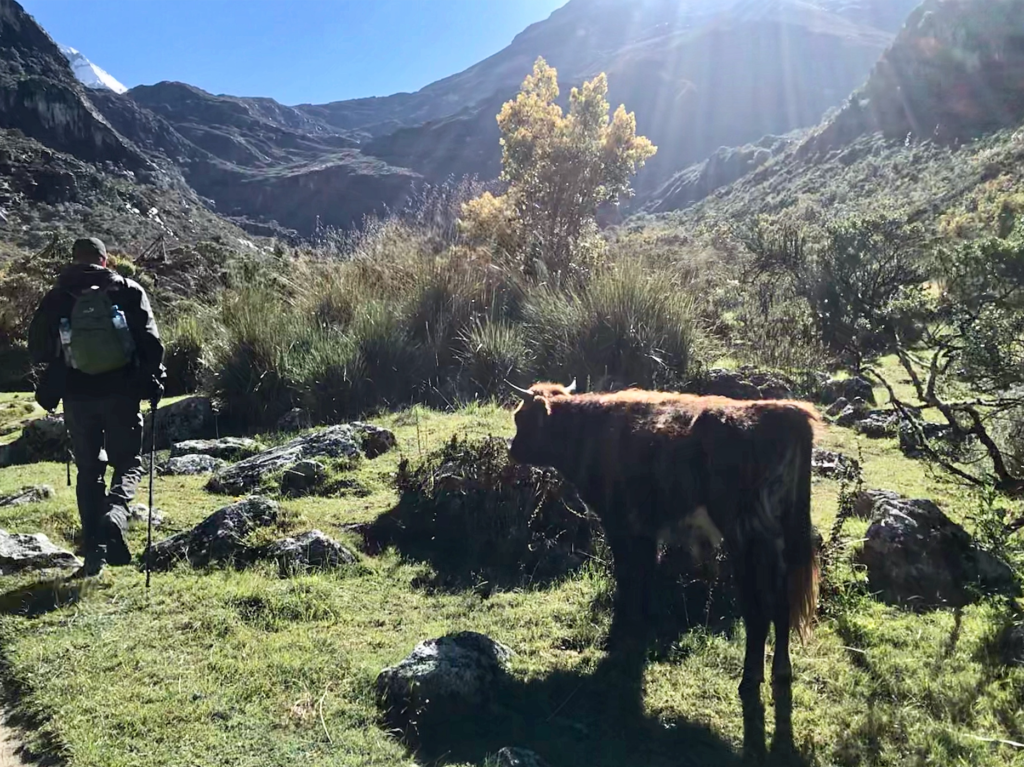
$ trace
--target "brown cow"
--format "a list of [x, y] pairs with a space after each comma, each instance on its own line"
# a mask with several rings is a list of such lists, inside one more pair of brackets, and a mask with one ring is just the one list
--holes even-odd
[[524, 399], [515, 412], [516, 434], [509, 447], [513, 461], [558, 469], [599, 517], [613, 553], [616, 594], [608, 645], [612, 653], [644, 647], [659, 540], [689, 520], [707, 515], [715, 526], [736, 569], [741, 608], [746, 631], [746, 652], [739, 692], [744, 711], [744, 751], [760, 757], [765, 751], [764, 711], [760, 701], [768, 627], [775, 624], [775, 652], [772, 665], [772, 683], [776, 704], [776, 747], [792, 747], [790, 627], [804, 639], [809, 633], [817, 602], [818, 570], [810, 521], [811, 459], [815, 426], [822, 420], [810, 404], [792, 401], [750, 401], [633, 389], [609, 393], [575, 394], [575, 382], [570, 387], [540, 382], [527, 390], [515, 388]]

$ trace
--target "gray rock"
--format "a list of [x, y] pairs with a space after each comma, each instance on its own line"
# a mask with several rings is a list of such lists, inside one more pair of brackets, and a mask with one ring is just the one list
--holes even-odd
[[326, 468], [323, 464], [316, 461], [307, 459], [299, 462], [286, 469], [282, 476], [280, 487], [282, 493], [294, 497], [298, 497], [313, 493], [324, 481], [326, 477]]
[[872, 405], [876, 402], [873, 385], [865, 378], [857, 376], [844, 379], [831, 379], [823, 386], [821, 394], [821, 403], [828, 405], [839, 399], [845, 399], [849, 401], [861, 399]]
[[[148, 526], [149, 509], [147, 505], [143, 504], [134, 504], [129, 507], [129, 516], [128, 520], [130, 525], [139, 526], [137, 525]], [[154, 507], [152, 524], [155, 529], [163, 525], [164, 518], [163, 511]]]
[[547, 763], [537, 754], [531, 750], [520, 748], [510, 748], [506, 747], [501, 749], [497, 754], [494, 761], [495, 767], [547, 767]]
[[8, 575], [29, 570], [40, 570], [54, 568], [69, 568], [81, 566], [81, 561], [70, 552], [56, 547], [44, 533], [29, 534], [12, 534], [0, 529], [0, 575]]
[[841, 453], [818, 448], [815, 448], [812, 455], [812, 472], [817, 476], [834, 479], [852, 479], [859, 473], [861, 468], [859, 462]]
[[277, 431], [288, 433], [299, 432], [312, 427], [311, 419], [307, 411], [301, 408], [294, 408], [279, 419], [276, 425]]
[[924, 453], [924, 445], [918, 429], [923, 432], [925, 440], [935, 448], [940, 448], [945, 452], [951, 452], [956, 456], [960, 456], [964, 448], [972, 441], [969, 436], [965, 439], [960, 435], [948, 424], [943, 424], [927, 422], [913, 416], [915, 423], [904, 419], [899, 420], [898, 431], [900, 450], [909, 457], [921, 457]]
[[[166, 449], [176, 443], [193, 440], [213, 438], [216, 432], [216, 417], [211, 400], [205, 397], [190, 397], [157, 409], [156, 414], [156, 436], [158, 449]], [[144, 445], [149, 446], [151, 437], [151, 417], [147, 410], [144, 422]]]
[[266, 448], [255, 440], [247, 438], [231, 437], [225, 437], [220, 439], [206, 440], [191, 440], [174, 444], [171, 448], [170, 458], [182, 457], [192, 455], [203, 455], [227, 461], [235, 461], [249, 458]]
[[144, 552], [141, 567], [149, 560], [154, 570], [167, 570], [183, 559], [197, 568], [215, 564], [247, 564], [258, 555], [258, 550], [247, 545], [244, 540], [252, 530], [274, 524], [277, 520], [278, 504], [268, 499], [256, 496], [222, 508], [212, 514], [193, 528], [154, 544], [151, 552]]
[[17, 506], [40, 502], [54, 496], [54, 489], [48, 485], [40, 485], [24, 487], [14, 494], [0, 497], [0, 508]]
[[419, 643], [408, 656], [396, 665], [383, 670], [376, 679], [377, 704], [385, 711], [391, 724], [405, 731], [413, 723], [429, 717], [449, 721], [463, 713], [476, 710], [490, 701], [492, 693], [507, 673], [512, 652], [505, 646], [482, 634], [466, 631]]
[[839, 414], [835, 419], [836, 425], [844, 427], [852, 427], [857, 423], [866, 418], [871, 411], [869, 404], [862, 399], [855, 399], [848, 404]]
[[850, 404], [846, 398], [840, 397], [833, 402], [825, 411], [825, 416], [832, 418], [837, 418]]
[[227, 465], [225, 461], [208, 455], [200, 455], [185, 455], [171, 458], [163, 465], [158, 467], [158, 472], [162, 475], [176, 476], [181, 475], [196, 475], [213, 473], [222, 469]]
[[343, 565], [356, 563], [356, 557], [351, 551], [319, 530], [313, 530], [294, 537], [286, 538], [271, 545], [266, 552], [266, 557], [276, 559], [284, 576], [308, 570], [317, 570], [334, 569]]
[[891, 411], [877, 410], [871, 410], [860, 420], [853, 425], [854, 430], [867, 437], [877, 439], [891, 436], [895, 434], [899, 420], [898, 416]]
[[760, 371], [747, 365], [737, 370], [728, 370], [717, 368], [709, 370], [703, 378], [695, 383], [695, 393], [720, 396], [743, 400], [778, 399], [790, 399], [794, 397], [795, 383], [777, 374]]
[[48, 415], [43, 418], [32, 420], [23, 428], [22, 433], [16, 441], [0, 448], [0, 468], [17, 465], [23, 465], [46, 461], [65, 463], [70, 454], [70, 439], [65, 426], [63, 417], [59, 415]]
[[393, 432], [360, 421], [333, 427], [294, 439], [281, 446], [272, 448], [217, 472], [206, 485], [207, 490], [214, 493], [237, 495], [251, 491], [259, 486], [266, 475], [285, 468], [302, 460], [321, 457], [338, 458], [356, 458], [363, 454], [372, 459], [397, 445]]
[[969, 534], [945, 515], [933, 502], [922, 499], [905, 499], [890, 493], [873, 494], [872, 518], [859, 559], [867, 568], [870, 588], [885, 602], [923, 608], [946, 606], [963, 606], [973, 603], [983, 594], [1020, 594], [1020, 588], [1012, 570], [1005, 562], [978, 547]]

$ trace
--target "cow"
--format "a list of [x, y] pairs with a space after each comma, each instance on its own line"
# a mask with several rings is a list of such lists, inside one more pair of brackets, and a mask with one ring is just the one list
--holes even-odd
[[794, 629], [802, 641], [808, 639], [816, 610], [819, 570], [810, 516], [812, 447], [821, 417], [810, 403], [786, 400], [742, 401], [721, 397], [632, 389], [608, 393], [576, 393], [575, 380], [569, 387], [542, 381], [525, 390], [511, 385], [523, 400], [514, 410], [515, 434], [508, 447], [513, 462], [554, 468], [575, 486], [582, 500], [598, 515], [612, 552], [616, 587], [608, 646], [609, 654], [641, 651], [645, 644], [659, 541], [689, 523], [701, 520], [720, 538], [735, 569], [741, 613], [746, 632], [745, 658], [739, 693], [744, 715], [744, 753], [759, 759], [765, 754], [764, 712], [759, 693], [764, 680], [765, 648], [770, 625], [775, 626], [775, 651], [772, 663], [772, 685], [776, 707], [776, 731], [773, 749], [792, 749], [790, 631]]

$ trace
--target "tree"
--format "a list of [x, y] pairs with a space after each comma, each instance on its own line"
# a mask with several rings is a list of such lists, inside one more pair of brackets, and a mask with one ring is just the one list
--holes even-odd
[[636, 135], [636, 118], [621, 105], [610, 117], [607, 97], [607, 78], [603, 73], [571, 91], [567, 115], [556, 102], [560, 94], [556, 70], [538, 57], [531, 75], [527, 76], [516, 99], [506, 102], [496, 118], [502, 135], [502, 180], [508, 185], [505, 195], [476, 199], [463, 207], [463, 228], [468, 237], [507, 249], [512, 246], [528, 267], [536, 260], [542, 261], [549, 271], [561, 274], [570, 269], [582, 239], [594, 226], [599, 206], [631, 196], [630, 179], [657, 150], [646, 137]]

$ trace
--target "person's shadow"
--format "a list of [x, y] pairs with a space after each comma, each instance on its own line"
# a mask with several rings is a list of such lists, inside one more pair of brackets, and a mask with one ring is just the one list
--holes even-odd
[[83, 589], [96, 587], [81, 580], [72, 580], [62, 577], [58, 577], [51, 580], [39, 581], [0, 593], [0, 615], [14, 615], [30, 618], [35, 618], [77, 603], [83, 597]]

